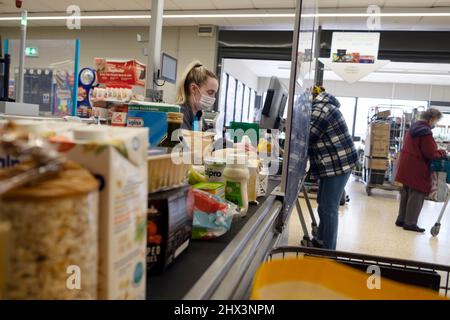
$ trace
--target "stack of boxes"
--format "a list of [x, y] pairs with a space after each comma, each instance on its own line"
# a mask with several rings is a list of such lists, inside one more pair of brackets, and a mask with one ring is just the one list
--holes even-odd
[[369, 126], [365, 144], [365, 154], [364, 169], [366, 172], [366, 176], [370, 179], [369, 184], [383, 184], [386, 172], [389, 166], [390, 136], [390, 124], [386, 122], [372, 122]]

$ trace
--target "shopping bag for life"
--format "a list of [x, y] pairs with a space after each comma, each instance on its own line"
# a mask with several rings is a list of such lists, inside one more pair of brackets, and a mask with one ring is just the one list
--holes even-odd
[[447, 185], [447, 173], [445, 172], [440, 171], [436, 171], [431, 173], [432, 180], [431, 191], [427, 196], [426, 199], [431, 201], [438, 202], [445, 202], [449, 194], [449, 189]]
[[436, 292], [407, 285], [401, 284], [370, 272], [366, 273], [325, 258], [304, 257], [302, 258], [295, 258], [275, 259], [262, 265], [258, 271], [255, 278], [251, 296], [253, 300], [355, 300], [431, 300], [444, 299]]

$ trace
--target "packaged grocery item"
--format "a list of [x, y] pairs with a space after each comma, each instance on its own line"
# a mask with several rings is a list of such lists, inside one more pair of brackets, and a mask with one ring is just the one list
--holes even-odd
[[148, 208], [148, 228], [147, 232], [148, 236], [147, 245], [147, 270], [152, 273], [161, 272], [175, 260], [182, 252], [188, 248], [191, 237], [193, 208], [194, 200], [192, 191], [190, 186], [185, 186], [168, 191], [162, 192], [149, 195]]
[[192, 238], [206, 240], [217, 238], [225, 234], [230, 229], [233, 218], [238, 212], [238, 208], [234, 205], [225, 201], [219, 197], [197, 189], [194, 189], [194, 212], [193, 223]]
[[215, 132], [206, 132], [194, 131], [186, 130], [182, 129], [183, 141], [183, 150], [188, 150], [193, 153], [192, 164], [197, 165], [202, 165], [205, 159], [212, 156], [213, 147], [213, 143]]
[[9, 221], [0, 221], [0, 300], [4, 299], [6, 291], [6, 280], [9, 274], [9, 263], [11, 251], [11, 225]]
[[114, 107], [110, 108], [111, 120], [111, 125], [113, 126], [117, 126], [126, 127], [128, 122], [128, 106], [124, 104], [120, 105], [115, 105]]
[[175, 163], [172, 159], [172, 154], [168, 152], [167, 148], [151, 148], [148, 153], [148, 185], [149, 189], [148, 192], [151, 193], [175, 188], [186, 184], [187, 177], [190, 166], [189, 164], [181, 163]]
[[206, 158], [205, 161], [205, 175], [208, 181], [211, 182], [225, 182], [224, 173], [224, 172], [226, 165], [226, 161], [222, 159], [218, 158]]
[[67, 141], [55, 141], [55, 138], [50, 139], [61, 148], [65, 149], [67, 158], [79, 163], [88, 169], [100, 182], [100, 239], [99, 299], [145, 299], [146, 282], [145, 277], [146, 249], [147, 203], [148, 188], [147, 177], [148, 128], [126, 128], [102, 126], [89, 126], [85, 128], [80, 128], [68, 133], [66, 137]]
[[127, 126], [132, 127], [148, 127], [150, 132], [149, 137], [149, 143], [151, 147], [156, 147], [160, 146], [163, 140], [167, 138], [169, 126], [168, 123], [168, 113], [180, 113], [180, 106], [161, 103], [146, 102], [140, 101], [131, 101], [128, 106], [128, 113]]
[[193, 166], [189, 169], [188, 176], [188, 181], [190, 185], [195, 185], [195, 184], [207, 182], [207, 180], [205, 176], [205, 167], [203, 166]]
[[263, 166], [258, 176], [258, 188], [257, 197], [263, 197], [267, 195], [268, 186], [269, 174], [269, 170], [267, 167]]
[[258, 165], [258, 161], [249, 160], [248, 163], [249, 176], [248, 185], [248, 201], [251, 202], [256, 202], [257, 198], [258, 184], [259, 179], [258, 176], [259, 169]]
[[[99, 58], [95, 58], [94, 62], [96, 68], [99, 86], [106, 89], [106, 98], [111, 99], [128, 101], [132, 99], [139, 100], [144, 100], [145, 94], [146, 66], [138, 61], [133, 59], [129, 60], [122, 60]], [[125, 93], [121, 92], [120, 88], [125, 89]]]
[[[9, 221], [11, 225], [11, 244], [13, 248], [10, 261], [11, 267], [7, 280], [6, 299], [97, 299], [98, 284], [98, 182], [89, 172], [73, 162], [68, 162], [57, 175], [33, 184], [11, 190], [0, 197], [0, 221]], [[21, 164], [16, 167], [0, 171], [0, 183], [12, 175], [27, 169], [26, 164]]]
[[168, 128], [166, 136], [163, 139], [160, 144], [163, 147], [167, 147], [172, 148], [176, 146], [176, 145], [180, 143], [181, 130], [183, 122], [183, 113], [169, 112], [167, 114], [167, 122]]
[[224, 198], [225, 194], [225, 185], [224, 183], [216, 182], [205, 182], [203, 183], [199, 183], [193, 186], [196, 189], [204, 191], [222, 198]]
[[248, 188], [249, 172], [247, 164], [247, 159], [245, 155], [239, 154], [231, 154], [227, 159], [227, 164], [224, 173], [225, 181], [225, 196], [226, 200], [234, 203], [240, 208], [240, 212], [242, 216], [246, 215], [248, 208]]
[[[9, 121], [5, 121], [3, 126], [0, 123], [0, 129], [6, 129], [5, 125], [15, 126], [19, 128], [34, 137], [45, 138], [55, 136], [62, 132], [72, 130], [77, 127], [81, 127], [86, 125], [79, 123], [67, 123], [63, 121], [49, 120], [34, 120], [28, 119], [14, 118], [14, 120]], [[12, 167], [20, 163], [20, 159], [10, 154], [5, 151], [0, 147], [0, 169]]]

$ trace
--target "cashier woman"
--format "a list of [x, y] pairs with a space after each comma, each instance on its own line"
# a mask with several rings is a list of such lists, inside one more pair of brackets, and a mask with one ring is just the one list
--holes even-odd
[[218, 91], [219, 85], [218, 79], [214, 73], [206, 68], [200, 61], [194, 61], [186, 68], [178, 85], [177, 98], [177, 104], [181, 106], [181, 111], [184, 116], [183, 124], [182, 128], [187, 130], [202, 131], [207, 131], [207, 126], [203, 118], [203, 111], [208, 111], [212, 109], [216, 100], [215, 97]]

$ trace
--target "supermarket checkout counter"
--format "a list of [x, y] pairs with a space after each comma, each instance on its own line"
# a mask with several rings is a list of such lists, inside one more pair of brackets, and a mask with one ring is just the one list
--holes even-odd
[[217, 239], [206, 241], [191, 241], [189, 248], [167, 269], [159, 275], [152, 275], [147, 278], [147, 299], [151, 300], [208, 299], [240, 299], [248, 297], [249, 292], [255, 271], [263, 261], [266, 255], [275, 245], [279, 239], [279, 234], [275, 229], [275, 222], [281, 210], [282, 204], [276, 197], [270, 194], [280, 183], [280, 179], [270, 179], [268, 190], [269, 196], [258, 198], [259, 205], [250, 205], [246, 217], [234, 221], [229, 232]]

